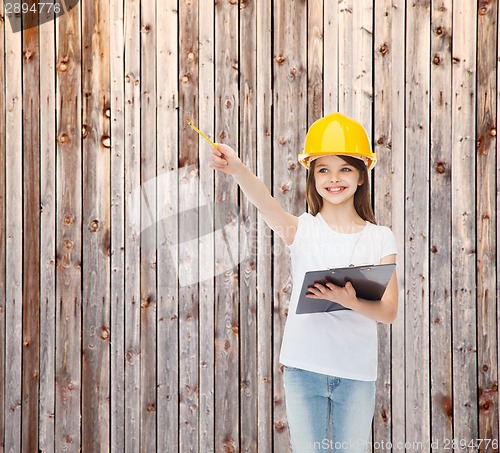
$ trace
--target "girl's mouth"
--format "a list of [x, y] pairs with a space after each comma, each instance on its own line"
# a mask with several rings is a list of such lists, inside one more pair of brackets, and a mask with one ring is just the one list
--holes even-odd
[[332, 193], [339, 193], [345, 190], [347, 188], [345, 187], [327, 187], [326, 190]]

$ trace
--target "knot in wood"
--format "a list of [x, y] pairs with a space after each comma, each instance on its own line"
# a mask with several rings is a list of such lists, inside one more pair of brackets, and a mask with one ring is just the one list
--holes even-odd
[[24, 342], [23, 340], [23, 344], [26, 348], [27, 347], [30, 345], [30, 339], [29, 337], [25, 337]]
[[275, 57], [275, 61], [279, 64], [283, 64], [285, 60], [285, 59], [282, 55], [278, 55], [280, 56]]
[[233, 69], [238, 70], [239, 70], [239, 64], [238, 60], [233, 60], [232, 67]]
[[276, 425], [274, 427], [276, 432], [280, 433], [284, 431], [286, 426], [285, 427], [285, 423], [281, 421], [278, 422], [274, 424]]
[[68, 214], [69, 215], [65, 215], [64, 220], [64, 224], [67, 225], [71, 225], [73, 221], [73, 220], [72, 216]]
[[280, 137], [278, 141], [278, 143], [281, 147], [282, 146], [286, 143], [286, 139], [284, 137]]
[[101, 138], [101, 144], [104, 148], [109, 149], [111, 146], [111, 138], [108, 136], [106, 135]]
[[91, 232], [97, 232], [99, 228], [99, 224], [98, 220], [94, 220], [91, 222], [91, 226], [90, 228]]
[[492, 128], [489, 133], [490, 136], [495, 137], [496, 137], [496, 129], [494, 128]]
[[81, 132], [82, 136], [82, 139], [86, 139], [88, 137], [89, 133], [88, 128], [86, 124], [84, 124], [83, 123]]
[[439, 65], [441, 61], [440, 57], [436, 54], [433, 58], [433, 64], [438, 65]]
[[488, 365], [486, 363], [482, 368], [483, 372], [487, 372], [489, 369]]
[[67, 240], [65, 243], [66, 248], [70, 250], [71, 249], [73, 248], [73, 242], [71, 240]]
[[68, 71], [69, 67], [69, 62], [66, 60], [62, 60], [57, 66], [57, 70], [60, 72], [64, 72]]
[[103, 326], [101, 329], [101, 333], [100, 335], [101, 339], [105, 340], [109, 339], [109, 335], [110, 336], [108, 328]]
[[297, 72], [297, 68], [293, 67], [290, 71], [290, 75], [294, 78], [296, 76]]
[[232, 107], [232, 104], [230, 100], [227, 100], [225, 103], [225, 107], [228, 108], [228, 109]]
[[181, 82], [185, 84], [189, 83], [189, 75], [184, 75], [183, 77], [182, 75]]
[[233, 325], [231, 329], [233, 334], [238, 335], [239, 333], [239, 327], [237, 325]]
[[147, 407], [147, 411], [150, 412], [155, 412], [156, 410], [156, 408], [155, 403], [150, 403]]
[[187, 60], [189, 61], [193, 61], [195, 56], [194, 52], [192, 50], [188, 52], [187, 56]]
[[436, 34], [439, 36], [441, 36], [443, 33], [443, 29], [440, 25], [436, 30]]
[[436, 167], [436, 171], [440, 174], [446, 173], [445, 172], [445, 166], [443, 162], [439, 162]]
[[382, 55], [388, 54], [387, 53], [389, 49], [388, 46], [386, 43], [384, 43], [380, 46], [379, 51]]
[[110, 118], [111, 116], [111, 111], [109, 107], [107, 109], [106, 107], [105, 114], [104, 112], [106, 118]]
[[58, 140], [60, 144], [65, 144], [68, 140], [68, 135], [65, 133], [63, 133], [59, 135], [59, 139]]
[[486, 6], [482, 6], [479, 10], [479, 15], [484, 15], [486, 14], [488, 9], [487, 8]]
[[149, 33], [151, 29], [150, 25], [144, 25], [141, 29], [141, 33], [147, 34]]
[[384, 136], [380, 136], [377, 141], [378, 146], [379, 145], [383, 145], [385, 140], [385, 137]]
[[24, 54], [25, 59], [28, 61], [33, 56], [33, 52], [29, 51], [31, 50], [26, 50]]

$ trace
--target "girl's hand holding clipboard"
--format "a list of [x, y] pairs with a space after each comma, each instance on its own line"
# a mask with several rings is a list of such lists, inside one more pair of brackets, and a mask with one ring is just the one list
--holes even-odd
[[345, 287], [338, 286], [330, 282], [325, 285], [318, 283], [308, 287], [308, 291], [313, 294], [307, 294], [306, 297], [313, 299], [324, 299], [341, 304], [342, 305], [347, 308], [352, 308], [354, 303], [358, 301], [356, 295], [356, 291], [350, 282], [346, 282]]

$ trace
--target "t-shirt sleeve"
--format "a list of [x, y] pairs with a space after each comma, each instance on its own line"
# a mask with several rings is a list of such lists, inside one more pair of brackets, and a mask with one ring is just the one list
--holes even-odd
[[381, 246], [381, 253], [380, 255], [381, 259], [389, 255], [397, 254], [397, 244], [396, 239], [392, 231], [388, 227], [384, 227], [383, 232]]

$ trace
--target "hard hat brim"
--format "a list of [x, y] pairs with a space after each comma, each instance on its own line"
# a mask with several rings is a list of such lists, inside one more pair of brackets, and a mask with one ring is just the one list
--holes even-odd
[[302, 153], [298, 155], [299, 162], [307, 169], [309, 170], [311, 162], [321, 157], [332, 155], [342, 155], [351, 157], [356, 158], [363, 161], [367, 167], [368, 172], [375, 167], [377, 161], [375, 153], [372, 157], [367, 157], [354, 154], [349, 154], [345, 153], [341, 154], [331, 153], [320, 154], [320, 155], [316, 154], [312, 155], [306, 153]]

